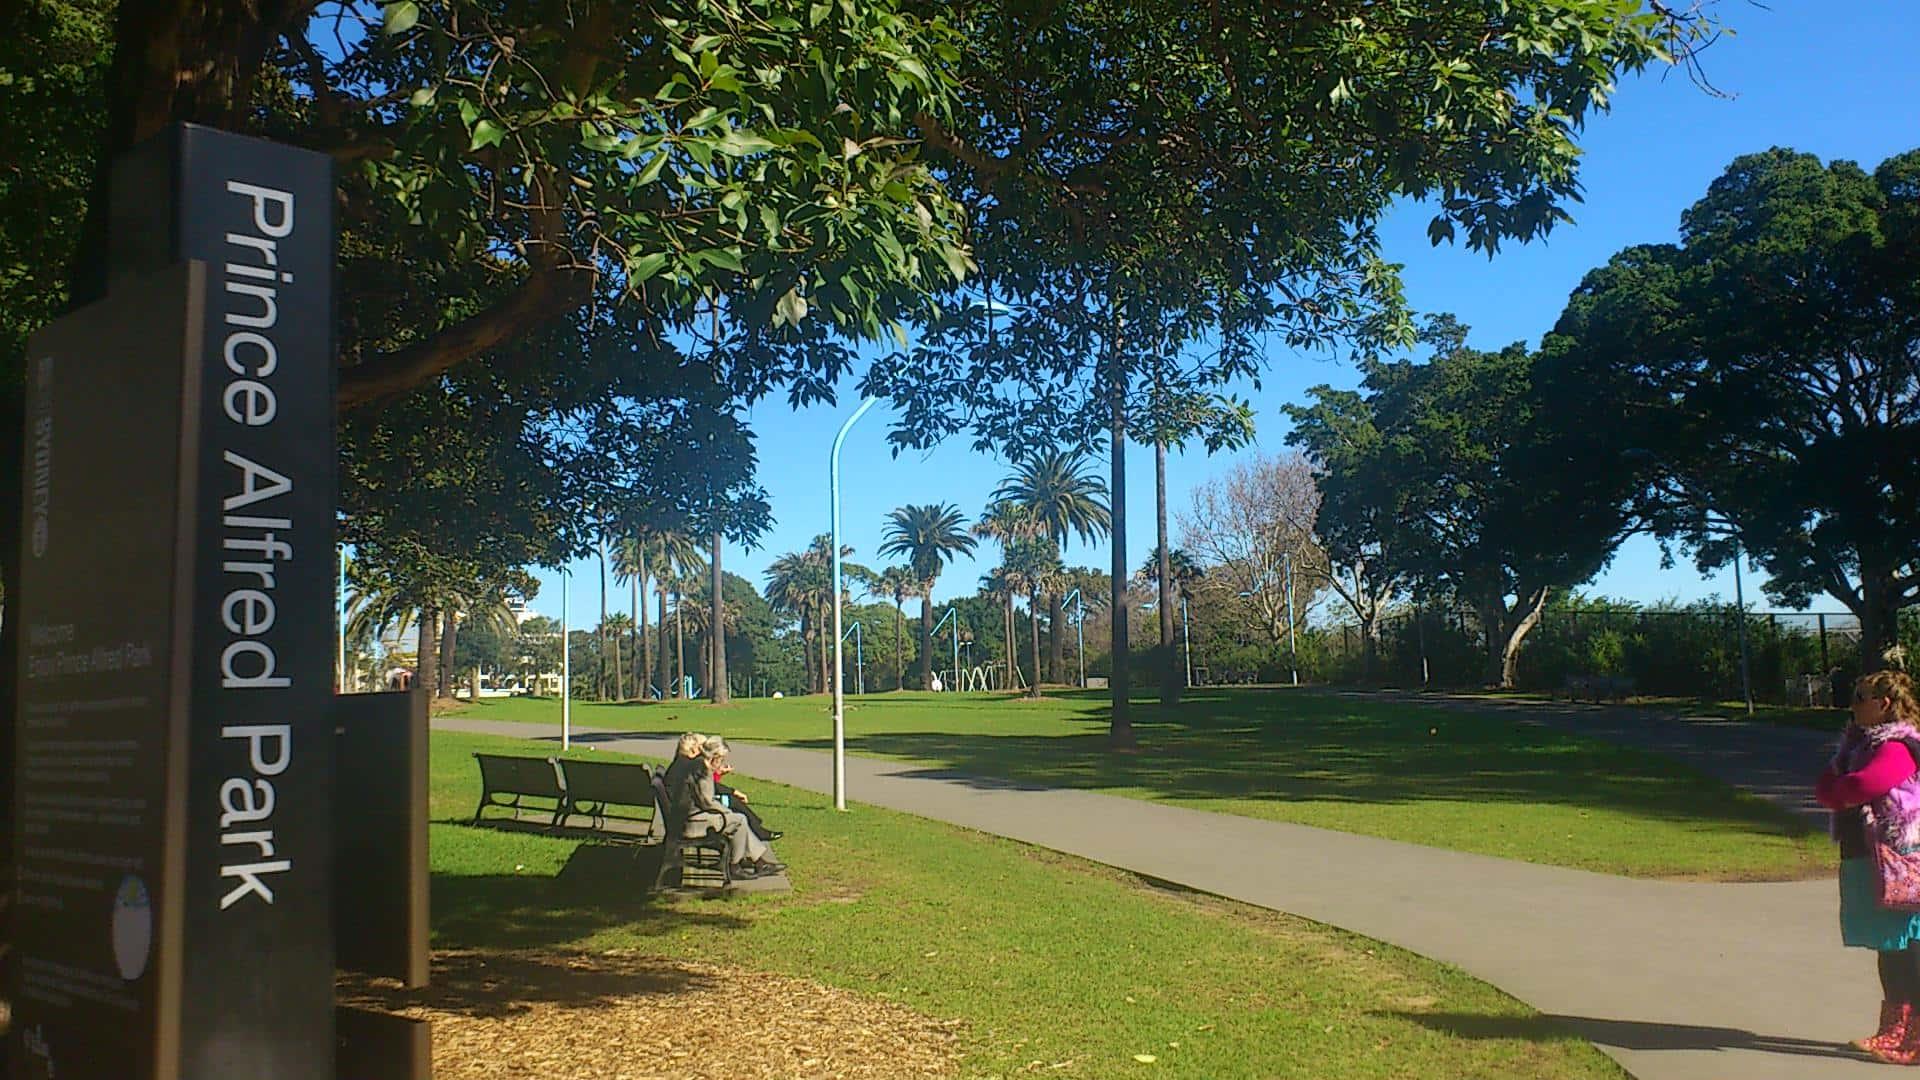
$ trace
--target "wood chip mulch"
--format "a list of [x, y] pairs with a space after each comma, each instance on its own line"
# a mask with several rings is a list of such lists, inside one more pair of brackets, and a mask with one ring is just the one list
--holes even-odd
[[702, 963], [631, 954], [436, 951], [429, 988], [405, 991], [390, 982], [344, 975], [339, 987], [340, 1002], [431, 1021], [435, 1080], [709, 1080], [903, 1080], [954, 1075], [961, 1055], [958, 1020], [935, 1020], [899, 1005], [789, 977]]

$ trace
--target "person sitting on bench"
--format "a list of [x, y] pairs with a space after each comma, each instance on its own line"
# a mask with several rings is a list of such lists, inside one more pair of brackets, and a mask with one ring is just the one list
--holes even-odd
[[[665, 782], [669, 804], [669, 819], [683, 821], [687, 836], [699, 836], [717, 830], [728, 840], [728, 859], [735, 877], [750, 878], [782, 871], [786, 867], [773, 859], [771, 851], [750, 829], [744, 816], [732, 812], [718, 802], [713, 789], [712, 760], [702, 755], [703, 741], [699, 735], [689, 733], [681, 738], [681, 756], [669, 768]], [[686, 754], [690, 745], [695, 755]]]
[[715, 794], [727, 808], [745, 817], [754, 835], [763, 841], [770, 842], [780, 839], [783, 832], [769, 829], [751, 805], [746, 794], [724, 783], [723, 776], [734, 771], [730, 761], [730, 751], [722, 736], [708, 736], [703, 745], [704, 754], [715, 759], [713, 774]]

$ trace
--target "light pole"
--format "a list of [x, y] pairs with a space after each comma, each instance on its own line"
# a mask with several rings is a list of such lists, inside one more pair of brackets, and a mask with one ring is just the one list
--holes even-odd
[[1077, 657], [1079, 669], [1079, 685], [1083, 690], [1086, 685], [1084, 645], [1084, 601], [1080, 588], [1076, 587], [1062, 599], [1062, 606], [1071, 601], [1075, 606], [1075, 618], [1077, 645]]
[[339, 550], [338, 613], [337, 632], [338, 660], [337, 681], [338, 693], [348, 693], [351, 689], [347, 686], [346, 669], [347, 576], [347, 549], [342, 545]]
[[1284, 567], [1289, 620], [1288, 619], [1290, 661], [1292, 668], [1292, 685], [1299, 687], [1299, 680], [1295, 626], [1294, 582], [1290, 552], [1283, 552], [1283, 563]]
[[1184, 593], [1181, 598], [1182, 631], [1185, 656], [1186, 680], [1186, 687], [1190, 689], [1193, 685], [1193, 672], [1191, 660], [1191, 641], [1188, 599]]
[[856, 690], [858, 694], [864, 695], [863, 631], [861, 622], [857, 621], [842, 636], [843, 641], [847, 634], [853, 635], [856, 645], [856, 663], [857, 677]]
[[[953, 672], [957, 683], [958, 663], [958, 638], [959, 628], [956, 613], [956, 608], [950, 607], [933, 629], [929, 636], [929, 645], [949, 620], [954, 620], [954, 628], [952, 635]], [[949, 690], [953, 691], [958, 689], [956, 685], [950, 685]]]
[[1742, 550], [1737, 534], [1731, 532], [1731, 522], [1729, 527], [1734, 543], [1733, 565], [1736, 590], [1736, 600], [1741, 667], [1741, 676], [1746, 713], [1750, 716], [1754, 715], [1755, 709], [1750, 677], [1747, 617], [1744, 599], [1741, 568]]
[[877, 398], [868, 397], [841, 426], [834, 439], [830, 455], [831, 546], [834, 645], [833, 686], [833, 791], [836, 810], [845, 811], [844, 684], [842, 638], [842, 568], [840, 534], [839, 464], [842, 444], [851, 427], [877, 403]]
[[[1738, 624], [1738, 639], [1741, 657], [1741, 671], [1742, 691], [1747, 715], [1752, 716], [1755, 710], [1750, 675], [1749, 650], [1741, 568], [1742, 549], [1736, 524], [1725, 513], [1703, 507], [1702, 512], [1707, 524], [1717, 527], [1718, 531], [1732, 540], [1734, 548], [1733, 558]], [[1643, 448], [1629, 448], [1622, 453], [1624, 458], [1655, 463], [1671, 471], [1677, 472], [1672, 464], [1655, 451]], [[1680, 484], [1680, 495], [1685, 493], [1684, 480], [1676, 476], [1672, 482]], [[1714, 522], [1711, 516], [1717, 516], [1720, 521]], [[1674, 494], [1673, 489], [1668, 487], [1668, 494]]]
[[570, 706], [571, 684], [570, 653], [570, 611], [569, 607], [570, 573], [563, 565], [561, 570], [562, 584], [562, 629], [563, 659], [562, 682], [562, 708], [563, 750], [570, 749]]

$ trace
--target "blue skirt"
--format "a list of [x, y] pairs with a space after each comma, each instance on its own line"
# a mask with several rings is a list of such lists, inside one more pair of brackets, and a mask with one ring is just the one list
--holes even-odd
[[1920, 912], [1894, 911], [1881, 906], [1878, 901], [1879, 885], [1878, 874], [1871, 858], [1842, 859], [1839, 870], [1840, 900], [1840, 926], [1844, 945], [1886, 951], [1902, 950], [1920, 939]]

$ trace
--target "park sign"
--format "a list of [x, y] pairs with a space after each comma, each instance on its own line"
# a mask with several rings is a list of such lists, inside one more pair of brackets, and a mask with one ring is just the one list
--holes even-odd
[[118, 1080], [332, 1080], [334, 1069], [332, 869], [334, 396], [332, 170], [326, 156], [183, 124], [132, 151], [114, 170], [110, 294], [36, 334], [28, 348], [24, 551], [17, 611], [22, 623], [14, 828], [18, 876], [10, 1076]]

